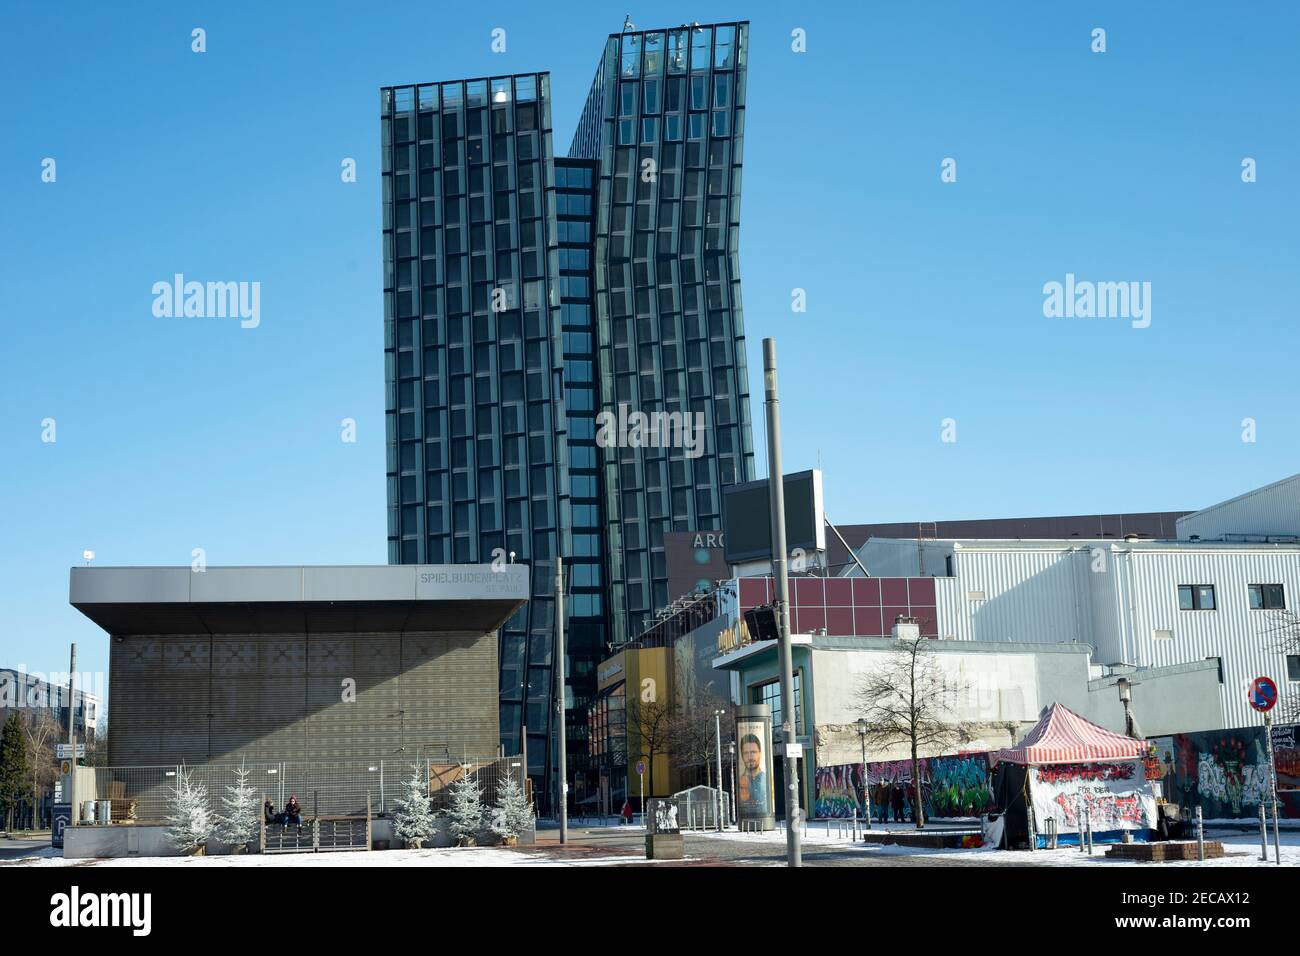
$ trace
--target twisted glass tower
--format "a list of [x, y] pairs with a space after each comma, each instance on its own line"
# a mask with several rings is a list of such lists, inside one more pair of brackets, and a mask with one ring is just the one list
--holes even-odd
[[600, 181], [594, 250], [601, 395], [604, 408], [687, 413], [705, 425], [702, 449], [645, 444], [608, 448], [602, 462], [613, 635], [617, 643], [638, 632], [648, 617], [679, 595], [668, 594], [663, 535], [669, 531], [721, 529], [721, 487], [753, 479], [753, 455], [738, 262], [741, 171], [743, 156], [748, 26], [746, 22], [610, 35], [569, 153], [598, 162]]
[[[567, 652], [565, 714], [573, 801], [593, 791], [597, 770], [587, 758], [586, 707], [596, 691], [596, 663], [670, 601], [663, 545], [665, 531], [720, 529], [721, 487], [754, 478], [737, 256], [748, 24], [732, 23], [610, 35], [567, 158], [553, 156], [550, 74], [536, 73], [384, 88], [381, 94], [389, 560], [393, 563], [520, 561], [532, 564], [533, 599], [502, 628], [499, 642], [501, 743], [510, 754], [524, 751], [543, 807], [554, 785], [554, 558], [565, 558]], [[678, 413], [701, 425], [698, 442], [682, 444], [666, 432], [646, 439], [601, 428], [602, 415]]]

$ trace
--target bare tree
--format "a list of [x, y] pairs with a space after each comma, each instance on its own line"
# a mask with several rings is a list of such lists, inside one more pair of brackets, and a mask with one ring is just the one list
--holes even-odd
[[[654, 768], [656, 756], [668, 753], [674, 736], [675, 714], [669, 706], [660, 701], [644, 701], [632, 696], [627, 702], [626, 720], [629, 743], [629, 762], [643, 755], [647, 758], [648, 794], [654, 795]], [[642, 752], [638, 754], [630, 753], [633, 736], [639, 739]]]
[[85, 765], [98, 767], [107, 765], [108, 761], [107, 735], [108, 715], [107, 706], [101, 704], [97, 721], [93, 727], [93, 732], [87, 735]]
[[[711, 694], [702, 694], [693, 698], [679, 710], [673, 723], [670, 747], [674, 765], [681, 769], [704, 768], [706, 783], [712, 787], [717, 762], [718, 730], [722, 730], [725, 741], [730, 739], [734, 722], [731, 704]], [[716, 710], [728, 711], [721, 721], [721, 729], [715, 715]], [[721, 788], [722, 781], [716, 783]]]
[[869, 747], [884, 749], [905, 743], [910, 746], [913, 785], [915, 790], [914, 813], [917, 828], [924, 827], [923, 792], [920, 770], [920, 751], [935, 754], [969, 737], [964, 728], [953, 720], [953, 703], [963, 687], [948, 678], [940, 669], [926, 638], [900, 638], [881, 669], [863, 676], [858, 691], [858, 702], [866, 727], [865, 741]]
[[25, 723], [25, 732], [32, 775], [33, 827], [38, 828], [40, 824], [37, 820], [41, 795], [53, 786], [57, 775], [54, 756], [54, 746], [61, 738], [62, 726], [49, 711], [37, 710], [28, 714]]

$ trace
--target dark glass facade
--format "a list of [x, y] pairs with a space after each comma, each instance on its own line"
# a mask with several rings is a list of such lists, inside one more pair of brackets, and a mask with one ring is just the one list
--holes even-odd
[[693, 457], [680, 448], [620, 447], [609, 449], [604, 462], [613, 636], [616, 643], [640, 632], [654, 612], [670, 603], [664, 543], [665, 532], [721, 529], [721, 487], [754, 477], [753, 454], [738, 263], [741, 171], [743, 157], [748, 23], [734, 23], [610, 36], [569, 152], [599, 162], [600, 180], [595, 246], [596, 318], [600, 336], [599, 362], [605, 407], [696, 414], [705, 424], [703, 453]]
[[[381, 89], [389, 560], [394, 563], [521, 561], [533, 565], [533, 600], [502, 628], [500, 643], [500, 740], [510, 754], [525, 748], [542, 807], [554, 784], [554, 557], [565, 558], [567, 640], [566, 735], [575, 802], [594, 789], [587, 708], [596, 693], [596, 663], [670, 600], [662, 537], [668, 531], [720, 528], [720, 488], [754, 476], [737, 259], [747, 23], [610, 35], [568, 158], [553, 157], [550, 74], [537, 73]], [[700, 448], [600, 446], [598, 416], [622, 405], [634, 411], [697, 413], [705, 426]]]

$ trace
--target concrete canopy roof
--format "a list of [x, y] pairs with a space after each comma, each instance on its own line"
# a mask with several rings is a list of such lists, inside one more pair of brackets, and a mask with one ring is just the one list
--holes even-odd
[[296, 633], [439, 632], [485, 632], [500, 628], [529, 597], [529, 567], [513, 563], [494, 570], [493, 565], [424, 565], [209, 567], [202, 572], [183, 567], [73, 567], [70, 576], [70, 603], [110, 634]]

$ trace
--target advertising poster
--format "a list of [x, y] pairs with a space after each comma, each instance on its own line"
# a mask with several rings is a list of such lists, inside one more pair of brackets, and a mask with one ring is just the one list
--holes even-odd
[[1151, 785], [1144, 771], [1143, 760], [1109, 763], [1062, 764], [1030, 767], [1030, 789], [1038, 831], [1043, 833], [1047, 819], [1055, 819], [1058, 833], [1079, 833], [1081, 825], [1080, 812], [1086, 807], [1094, 834], [1113, 831], [1155, 829], [1155, 802]]
[[760, 708], [748, 707], [740, 710], [737, 717], [736, 734], [738, 760], [736, 806], [738, 819], [742, 821], [758, 821], [765, 830], [774, 826], [774, 796], [773, 787], [771, 717], [752, 713]]
[[1274, 759], [1277, 776], [1277, 787], [1279, 792], [1300, 790], [1300, 743], [1297, 725], [1272, 726], [1271, 733]]

